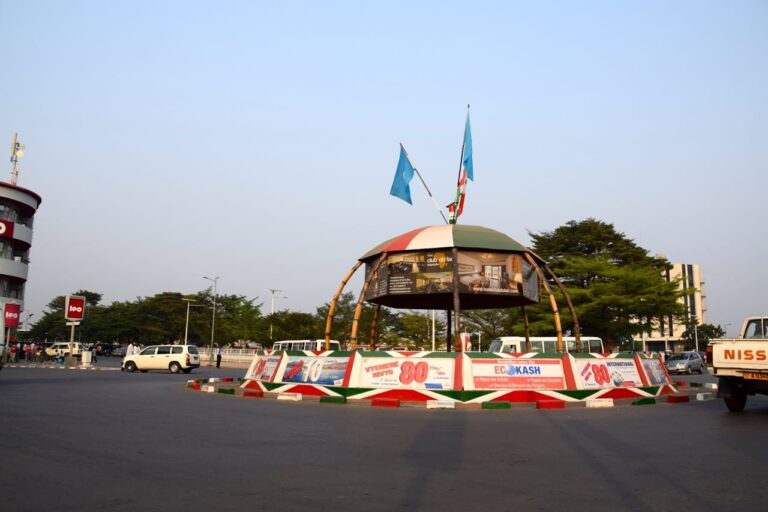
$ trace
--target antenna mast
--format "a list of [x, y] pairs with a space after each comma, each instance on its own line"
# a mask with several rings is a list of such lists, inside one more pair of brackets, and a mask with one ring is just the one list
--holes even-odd
[[19, 173], [18, 159], [24, 156], [25, 145], [18, 142], [18, 134], [14, 133], [13, 139], [11, 147], [11, 155], [10, 160], [12, 164], [11, 177], [11, 184], [17, 185]]

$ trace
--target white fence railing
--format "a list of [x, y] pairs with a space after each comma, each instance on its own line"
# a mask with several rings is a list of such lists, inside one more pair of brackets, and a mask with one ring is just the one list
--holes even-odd
[[[222, 358], [222, 365], [233, 367], [240, 367], [247, 368], [252, 361], [258, 349], [230, 349], [226, 348], [221, 350]], [[200, 354], [201, 364], [206, 364], [212, 360], [215, 362], [215, 354], [216, 350], [214, 347], [214, 357], [211, 359], [210, 347], [204, 347], [198, 346], [199, 356]]]

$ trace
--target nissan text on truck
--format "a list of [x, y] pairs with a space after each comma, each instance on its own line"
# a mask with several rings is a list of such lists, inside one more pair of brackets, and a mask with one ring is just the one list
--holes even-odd
[[712, 340], [707, 348], [707, 363], [710, 373], [719, 378], [717, 396], [724, 399], [726, 405], [730, 411], [738, 412], [744, 409], [748, 395], [763, 394], [768, 395], [768, 317], [749, 317], [744, 320], [741, 331], [741, 337], [737, 339], [720, 339]]

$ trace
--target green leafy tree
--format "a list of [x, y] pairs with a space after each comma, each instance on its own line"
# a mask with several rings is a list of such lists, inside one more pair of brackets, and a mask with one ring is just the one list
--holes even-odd
[[[357, 299], [353, 293], [347, 292], [340, 296], [335, 308], [331, 329], [331, 339], [339, 340], [344, 344], [349, 342], [356, 307]], [[362, 308], [357, 330], [357, 346], [366, 347], [370, 346], [371, 331], [374, 315], [375, 305], [363, 302]], [[388, 344], [391, 328], [397, 317], [389, 308], [381, 307], [379, 311], [379, 317], [377, 323], [377, 344]], [[325, 329], [330, 303], [326, 303], [316, 309], [316, 318], [323, 327], [321, 338], [325, 336]]]
[[282, 340], [319, 339], [324, 338], [324, 324], [320, 323], [316, 315], [300, 312], [292, 312], [285, 310], [276, 312], [274, 314], [267, 316], [267, 320], [272, 324], [273, 334], [273, 339], [269, 341]]
[[682, 335], [685, 345], [685, 350], [695, 350], [697, 340], [699, 350], [704, 350], [711, 340], [721, 338], [725, 335], [724, 329], [720, 325], [706, 324], [695, 325], [693, 321], [686, 322], [686, 329]]
[[[566, 288], [576, 310], [582, 334], [601, 336], [608, 346], [617, 344], [620, 337], [626, 337], [650, 331], [655, 320], [664, 316], [682, 317], [685, 308], [678, 300], [683, 294], [676, 282], [666, 282], [662, 272], [671, 267], [667, 260], [648, 256], [647, 252], [615, 229], [613, 225], [592, 218], [580, 222], [572, 221], [550, 232], [530, 233], [534, 251], [545, 259]], [[544, 307], [548, 307], [547, 302], [532, 309], [536, 330]], [[564, 311], [562, 318], [564, 329], [573, 329], [570, 317]], [[558, 304], [565, 304], [560, 296]]]

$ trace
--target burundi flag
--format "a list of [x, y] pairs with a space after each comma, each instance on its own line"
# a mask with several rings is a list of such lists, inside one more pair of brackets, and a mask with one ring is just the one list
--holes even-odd
[[402, 144], [400, 146], [400, 155], [394, 179], [391, 187], [390, 194], [412, 204], [409, 184], [414, 175], [414, 169]]

